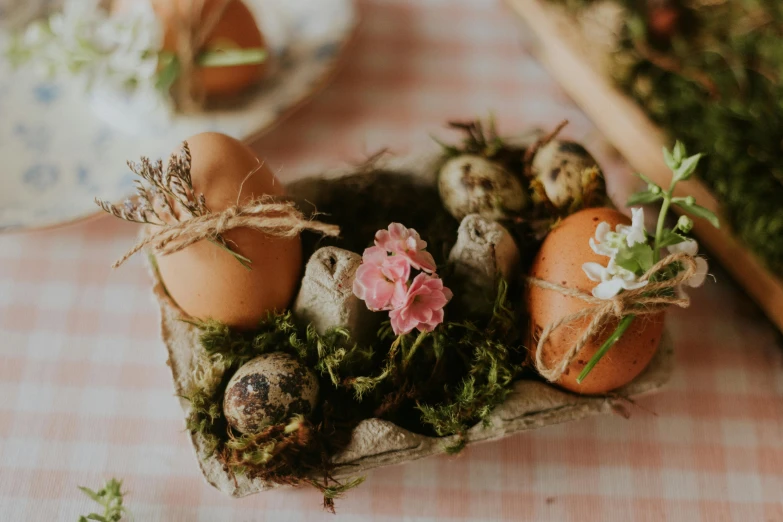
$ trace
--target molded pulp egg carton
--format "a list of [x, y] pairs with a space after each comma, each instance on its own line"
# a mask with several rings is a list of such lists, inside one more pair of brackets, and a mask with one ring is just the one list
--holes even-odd
[[[576, 395], [535, 380], [519, 380], [514, 383], [512, 392], [504, 403], [492, 412], [487, 426], [477, 425], [467, 431], [467, 444], [500, 439], [519, 432], [611, 412], [618, 398], [630, 398], [656, 391], [668, 381], [673, 367], [673, 347], [665, 334], [658, 352], [646, 370], [630, 384], [614, 392], [611, 397]], [[361, 260], [360, 255], [332, 246], [317, 248], [305, 242], [305, 253], [312, 253], [306, 266], [301, 288], [292, 308], [297, 319], [312, 323], [319, 330], [339, 324], [349, 327], [356, 337], [362, 337], [362, 324], [375, 324], [368, 319], [366, 306], [351, 294], [352, 277]], [[334, 457], [335, 477], [355, 476], [375, 467], [397, 464], [445, 452], [445, 447], [456, 441], [456, 436], [439, 438], [416, 434], [382, 419], [365, 419], [355, 428], [348, 446]], [[340, 180], [354, 179], [353, 188], [361, 192], [375, 183], [374, 172], [382, 171], [389, 175], [407, 177], [418, 184], [434, 186], [437, 157], [433, 155], [377, 159], [371, 170], [363, 167], [332, 172], [326, 175], [298, 181], [288, 186], [288, 195], [298, 202], [304, 211], [309, 203], [317, 206], [327, 198], [339, 197], [345, 186]], [[196, 353], [200, 349], [198, 328], [181, 320], [183, 314], [170, 299], [153, 269], [154, 293], [160, 306], [162, 337], [167, 349], [176, 393], [181, 396], [191, 385]], [[221, 491], [235, 497], [241, 497], [274, 487], [260, 480], [230, 474], [215, 456], [207, 453], [202, 435], [193, 433], [191, 439], [202, 473], [207, 481]], [[483, 234], [466, 234], [467, 221], [462, 221], [458, 243], [473, 242], [467, 249], [462, 245], [478, 277], [482, 272], [492, 276], [504, 261], [484, 254], [495, 251], [496, 225], [472, 215], [464, 219], [473, 222], [473, 226], [484, 226]], [[186, 416], [191, 406], [186, 400], [180, 400]], [[357, 179], [364, 180], [364, 188], [355, 186]]]

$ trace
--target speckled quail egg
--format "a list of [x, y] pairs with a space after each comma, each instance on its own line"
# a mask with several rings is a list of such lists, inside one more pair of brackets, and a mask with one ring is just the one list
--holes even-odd
[[531, 171], [535, 179], [543, 186], [546, 196], [553, 205], [558, 208], [564, 208], [570, 205], [575, 201], [580, 202], [593, 196], [595, 191], [599, 191], [599, 196], [605, 196], [603, 177], [596, 161], [583, 146], [575, 142], [563, 140], [553, 140], [537, 149], [532, 161]]
[[440, 169], [438, 177], [438, 187], [442, 201], [445, 207], [456, 219], [460, 220], [469, 214], [478, 214], [492, 220], [502, 219], [518, 213], [527, 205], [527, 194], [519, 179], [499, 164], [477, 155], [463, 154], [446, 161]]
[[280, 352], [275, 352], [261, 355], [249, 361], [240, 367], [230, 380], [226, 388], [223, 407], [225, 416], [230, 426], [242, 433], [254, 433], [265, 427], [276, 423], [285, 422], [294, 415], [308, 416], [316, 409], [318, 399], [319, 387], [317, 376], [300, 361], [290, 355]]

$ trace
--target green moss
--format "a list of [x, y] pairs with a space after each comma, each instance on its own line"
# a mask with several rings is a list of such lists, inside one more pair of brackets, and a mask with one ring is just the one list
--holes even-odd
[[[421, 413], [422, 422], [431, 426], [438, 436], [460, 434], [462, 440], [467, 429], [479, 422], [484, 423], [494, 408], [505, 400], [511, 390], [511, 384], [521, 369], [519, 362], [520, 348], [508, 341], [518, 338], [518, 320], [507, 298], [507, 286], [501, 282], [493, 315], [486, 327], [480, 329], [471, 323], [447, 324], [440, 343], [445, 346], [455, 343], [473, 354], [466, 373], [457, 384], [448, 389], [443, 401], [435, 404], [419, 403], [417, 407]], [[457, 448], [450, 447], [451, 453]]]
[[[413, 333], [396, 338], [387, 323], [381, 327], [372, 345], [362, 346], [354, 342], [346, 328], [336, 328], [320, 335], [312, 327], [298, 328], [290, 311], [270, 314], [254, 332], [237, 332], [215, 321], [193, 322], [200, 330], [200, 343], [204, 351], [203, 364], [211, 364], [219, 370], [208, 379], [195, 379], [200, 384], [184, 396], [192, 403], [187, 422], [187, 429], [204, 437], [206, 452], [217, 454], [231, 472], [282, 484], [311, 484], [323, 492], [325, 505], [331, 509], [335, 498], [347, 489], [360, 484], [361, 478], [339, 484], [332, 476], [331, 457], [345, 446], [353, 429], [360, 420], [372, 417], [384, 418], [412, 430], [432, 436], [460, 435], [461, 444], [448, 449], [453, 452], [464, 445], [464, 434], [469, 427], [485, 420], [494, 407], [505, 399], [524, 359], [524, 351], [519, 344], [519, 315], [510, 299], [506, 283], [501, 281], [492, 315], [477, 323], [467, 321], [443, 323], [431, 333]], [[223, 395], [228, 379], [243, 364], [256, 355], [280, 350], [297, 357], [321, 376], [321, 405], [309, 419], [294, 418], [249, 436], [236, 433], [228, 426], [222, 413]]]
[[[322, 491], [328, 509], [339, 495], [362, 481], [358, 478], [342, 483], [334, 479], [331, 458], [346, 446], [356, 425], [363, 419], [380, 418], [429, 437], [459, 434], [463, 445], [466, 429], [485, 420], [493, 408], [505, 398], [527, 355], [520, 342], [522, 290], [499, 282], [499, 291], [489, 290], [478, 299], [453, 299], [445, 309], [447, 321], [430, 333], [413, 332], [397, 338], [387, 320], [368, 343], [358, 344], [346, 328], [335, 328], [320, 334], [313, 327], [300, 324], [289, 310], [270, 314], [252, 332], [238, 332], [216, 321], [193, 322], [200, 330], [201, 354], [192, 389], [184, 393], [192, 406], [187, 422], [188, 429], [202, 438], [206, 450], [217, 455], [231, 472], [282, 484], [311, 485]], [[446, 260], [456, 238], [459, 223], [446, 212], [431, 180], [371, 168], [366, 172], [334, 180], [313, 180], [288, 187], [290, 196], [304, 209], [310, 201], [322, 212], [318, 219], [341, 226], [341, 238], [323, 238], [303, 233], [305, 259], [321, 246], [333, 245], [358, 253], [371, 244], [376, 231], [396, 221], [418, 230], [439, 265], [439, 275], [456, 296], [468, 296], [467, 282], [454, 277]], [[283, 423], [267, 426], [259, 433], [244, 436], [229, 427], [222, 413], [223, 396], [228, 380], [241, 365], [257, 355], [281, 350], [297, 358], [318, 375], [320, 387], [319, 407], [307, 418], [287, 419]]]

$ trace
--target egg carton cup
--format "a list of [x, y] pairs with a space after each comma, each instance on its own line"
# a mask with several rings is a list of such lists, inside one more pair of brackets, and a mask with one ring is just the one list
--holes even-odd
[[[504, 403], [495, 409], [484, 424], [477, 425], [468, 430], [465, 439], [468, 444], [497, 440], [521, 432], [601, 414], [612, 413], [622, 401], [657, 391], [667, 383], [673, 370], [673, 348], [670, 338], [664, 333], [658, 352], [643, 373], [630, 383], [607, 396], [582, 396], [567, 392], [538, 380], [521, 380], [514, 382], [512, 391]], [[294, 302], [293, 311], [297, 320], [312, 324], [319, 331], [338, 325], [349, 327], [357, 339], [373, 331], [377, 324], [362, 302], [352, 295], [351, 282], [362, 257], [358, 254], [332, 246], [315, 249], [308, 259], [299, 293]], [[403, 463], [443, 453], [458, 440], [457, 436], [432, 437], [414, 433], [385, 420], [370, 418], [362, 421], [354, 428], [348, 447], [333, 457], [334, 475], [337, 479], [360, 475], [373, 468]], [[515, 247], [509, 246], [505, 231], [500, 225], [469, 215], [462, 221], [457, 242], [449, 259], [458, 265], [456, 272], [474, 273], [477, 283], [494, 284], [494, 274], [505, 272], [514, 263]], [[195, 364], [201, 348], [198, 328], [183, 320], [184, 314], [169, 297], [157, 273], [153, 268], [154, 294], [160, 307], [161, 332], [167, 351], [176, 394], [181, 397], [191, 388]], [[214, 454], [209, 453], [202, 434], [197, 433], [189, 435], [205, 480], [222, 492], [235, 497], [242, 497], [276, 487], [264, 481], [230, 473]], [[432, 154], [403, 157], [385, 157], [373, 163], [373, 169], [415, 177], [419, 183], [434, 185], [439, 156]], [[343, 176], [361, 174], [362, 168], [336, 170], [321, 176], [301, 180], [289, 185], [289, 196], [297, 201], [317, 204], [325, 197], [330, 197], [329, 188], [339, 189], [337, 181]], [[180, 399], [185, 418], [190, 410], [190, 402]]]

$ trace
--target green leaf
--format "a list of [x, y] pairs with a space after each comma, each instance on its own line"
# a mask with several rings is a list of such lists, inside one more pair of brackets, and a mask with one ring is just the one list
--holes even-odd
[[677, 168], [677, 164], [672, 153], [666, 147], [662, 147], [664, 159], [665, 164], [669, 167], [669, 169], [673, 171]]
[[202, 67], [222, 67], [246, 65], [260, 64], [266, 60], [268, 56], [267, 50], [261, 48], [227, 49], [214, 48], [201, 53], [196, 60], [197, 64]]
[[89, 488], [82, 486], [78, 486], [79, 489], [88, 496], [94, 501], [99, 503], [102, 501], [101, 497], [98, 493], [94, 491]]
[[674, 182], [683, 181], [691, 178], [703, 154], [697, 154], [687, 158], [682, 161], [679, 166], [674, 172]]
[[615, 260], [616, 264], [621, 267], [634, 273], [637, 273], [641, 271], [641, 267], [640, 264], [633, 254], [629, 249], [623, 249], [616, 255]]
[[687, 238], [673, 231], [674, 230], [664, 229], [659, 247], [663, 248], [677, 244], [687, 240]]
[[644, 190], [633, 194], [627, 199], [626, 206], [631, 206], [635, 205], [651, 203], [662, 199], [663, 197], [661, 193], [655, 193], [649, 190]]
[[159, 61], [160, 69], [157, 74], [156, 83], [156, 87], [163, 92], [168, 92], [176, 81], [180, 73], [180, 64], [178, 58], [173, 53], [163, 52], [159, 56]]
[[677, 165], [678, 165], [685, 159], [686, 155], [686, 149], [684, 145], [681, 141], [677, 140], [674, 147], [673, 152], [673, 158]]
[[629, 249], [642, 270], [644, 273], [654, 265], [654, 256], [652, 247], [645, 243], [638, 243]]
[[617, 265], [624, 269], [628, 270], [636, 274], [637, 274], [642, 270], [639, 264], [636, 260], [631, 257], [625, 258], [621, 258], [618, 256], [615, 261]]
[[630, 247], [623, 248], [616, 254], [615, 261], [617, 265], [638, 275], [640, 275], [648, 270], [653, 265], [654, 259], [652, 247], [646, 243], [637, 243]]
[[640, 172], [636, 172], [635, 175], [641, 179], [649, 185], [658, 186], [654, 181], [642, 173]]
[[96, 521], [101, 522], [109, 522], [107, 518], [98, 514], [94, 513], [87, 515], [87, 519]]
[[706, 208], [696, 204], [689, 204], [684, 201], [673, 201], [674, 204], [697, 217], [708, 220], [715, 228], [720, 228], [720, 224], [718, 218], [713, 212]]

